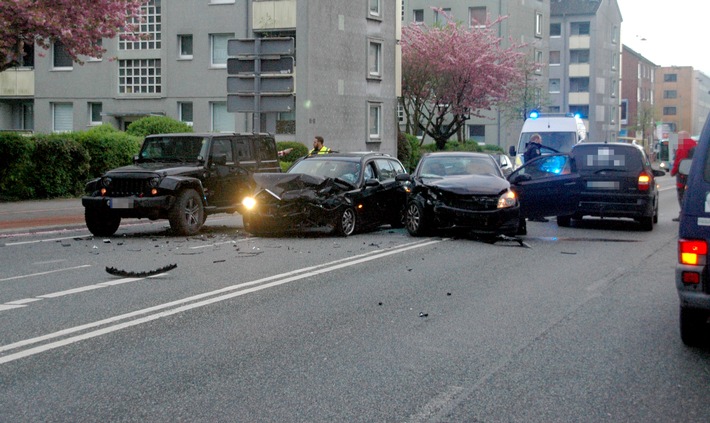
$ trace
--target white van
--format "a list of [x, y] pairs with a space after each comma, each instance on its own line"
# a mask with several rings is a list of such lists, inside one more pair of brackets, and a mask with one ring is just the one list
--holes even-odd
[[557, 152], [569, 152], [574, 145], [585, 140], [587, 132], [584, 123], [580, 117], [570, 113], [566, 114], [541, 114], [536, 112], [532, 112], [526, 120], [521, 131], [517, 149], [513, 146], [510, 147], [509, 152], [510, 156], [515, 158], [515, 167], [516, 169], [524, 163], [523, 154], [532, 135], [538, 134], [542, 137], [541, 148], [542, 154], [551, 154]]

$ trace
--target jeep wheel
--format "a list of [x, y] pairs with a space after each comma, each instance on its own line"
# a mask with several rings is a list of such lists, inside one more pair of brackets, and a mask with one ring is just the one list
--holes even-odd
[[172, 230], [179, 235], [195, 235], [200, 229], [204, 221], [204, 211], [201, 199], [198, 193], [193, 189], [185, 189], [179, 193], [173, 206], [169, 211], [169, 221]]
[[343, 209], [335, 223], [335, 233], [341, 236], [346, 237], [354, 233], [356, 226], [356, 214], [355, 210], [351, 207], [347, 207]]
[[680, 332], [681, 338], [684, 344], [692, 347], [701, 345], [706, 338], [708, 329], [707, 322], [708, 314], [703, 310], [699, 310], [681, 306], [679, 315], [680, 325]]
[[110, 211], [108, 211], [103, 213], [97, 210], [85, 208], [85, 218], [86, 226], [93, 235], [103, 237], [112, 236], [117, 230], [120, 225], [121, 217]]

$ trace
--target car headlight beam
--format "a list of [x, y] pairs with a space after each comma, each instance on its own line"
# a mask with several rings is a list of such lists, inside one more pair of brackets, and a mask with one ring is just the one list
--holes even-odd
[[248, 210], [253, 210], [256, 206], [257, 202], [255, 198], [254, 197], [246, 196], [242, 201], [242, 205]]

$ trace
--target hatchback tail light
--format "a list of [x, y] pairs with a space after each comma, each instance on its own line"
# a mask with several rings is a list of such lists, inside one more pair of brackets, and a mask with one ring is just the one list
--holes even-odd
[[638, 179], [638, 190], [641, 191], [648, 191], [650, 188], [653, 180], [652, 176], [647, 173], [647, 172], [644, 171], [639, 174]]

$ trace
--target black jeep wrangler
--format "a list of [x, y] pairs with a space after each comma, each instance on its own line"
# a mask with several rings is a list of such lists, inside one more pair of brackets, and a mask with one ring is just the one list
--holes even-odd
[[275, 139], [267, 134], [180, 133], [151, 135], [146, 138], [138, 155], [134, 157], [134, 164], [108, 171], [101, 177], [88, 182], [86, 186], [86, 196], [82, 197], [86, 224], [91, 233], [97, 236], [112, 236], [119, 227], [122, 218], [168, 219], [173, 232], [182, 235], [192, 235], [199, 231], [208, 215], [218, 213], [233, 213], [240, 208], [242, 199], [253, 190], [252, 173], [257, 172], [280, 172]]

